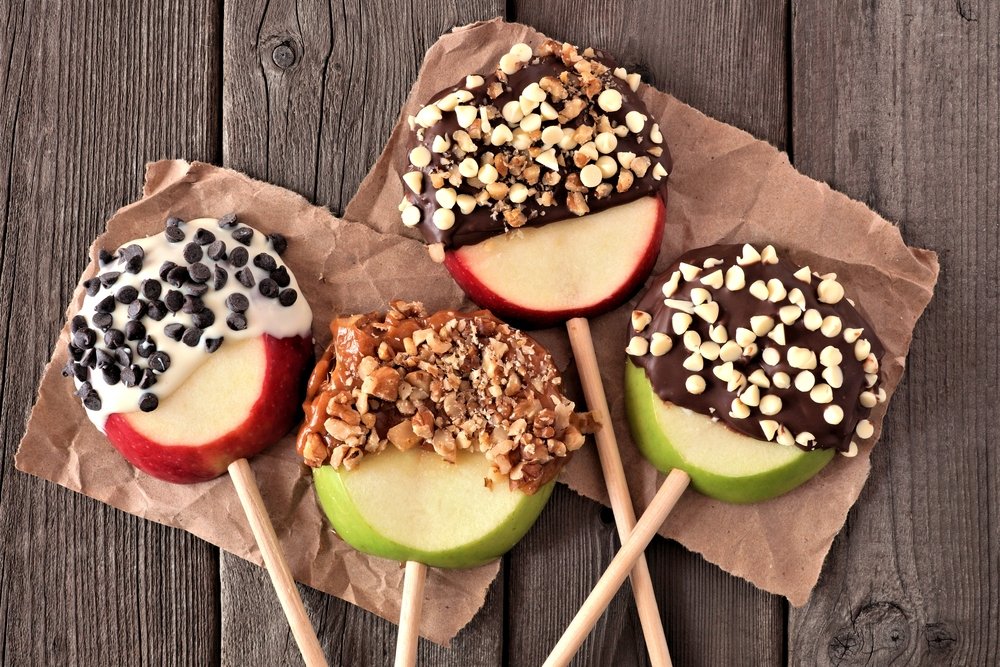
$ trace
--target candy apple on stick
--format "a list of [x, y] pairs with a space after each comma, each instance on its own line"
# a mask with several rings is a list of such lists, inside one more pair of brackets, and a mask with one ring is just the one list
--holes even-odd
[[[508, 319], [538, 327], [566, 322], [587, 400], [602, 424], [596, 435], [600, 458], [620, 537], [625, 540], [636, 522], [608, 410], [586, 317], [606, 312], [628, 299], [650, 273], [659, 251], [665, 220], [666, 183], [671, 161], [662, 133], [637, 93], [640, 76], [617, 66], [608, 55], [548, 40], [534, 50], [526, 44], [514, 44], [493, 72], [469, 75], [457, 85], [434, 96], [409, 121], [412, 130], [403, 177], [405, 197], [400, 206], [403, 225], [420, 228], [434, 258], [445, 263], [453, 277], [475, 302]], [[658, 667], [670, 660], [646, 562], [640, 558], [633, 571], [633, 588], [651, 662]]]
[[561, 392], [561, 380], [550, 356], [537, 342], [484, 311], [468, 313], [444, 311], [428, 316], [420, 304], [394, 302], [386, 314], [373, 313], [337, 319], [331, 325], [332, 341], [309, 380], [306, 406], [307, 418], [299, 432], [298, 450], [313, 469], [318, 499], [338, 535], [361, 552], [406, 562], [396, 665], [414, 665], [426, 567], [469, 568], [496, 559], [511, 548], [533, 524], [550, 496], [557, 473], [593, 427], [590, 415], [577, 413]]
[[81, 309], [70, 321], [70, 361], [66, 367], [91, 421], [132, 465], [159, 479], [176, 483], [193, 483], [210, 480], [229, 471], [268, 570], [307, 665], [326, 664], [265, 510], [247, 459], [287, 434], [299, 414], [302, 381], [312, 357], [311, 311], [289, 269], [279, 259], [287, 244], [281, 235], [265, 235], [227, 215], [220, 219], [168, 220], [162, 233], [128, 243], [113, 253], [101, 251], [99, 274], [83, 283], [86, 293]]
[[730, 503], [755, 503], [786, 493], [813, 477], [839, 453], [850, 458], [858, 453], [858, 442], [874, 437], [870, 410], [887, 398], [878, 373], [883, 349], [869, 322], [858, 312], [834, 274], [821, 275], [791, 262], [769, 245], [760, 248], [748, 244], [715, 246], [689, 251], [651, 283], [631, 317], [625, 374], [625, 397], [630, 427], [642, 454], [668, 478], [546, 662], [549, 667], [568, 664], [642, 552], [689, 483], [700, 493]]

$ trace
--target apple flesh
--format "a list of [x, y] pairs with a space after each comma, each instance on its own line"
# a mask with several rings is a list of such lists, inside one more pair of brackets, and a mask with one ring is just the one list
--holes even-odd
[[526, 227], [445, 253], [445, 264], [455, 280], [474, 302], [502, 318], [539, 327], [548, 326], [573, 317], [585, 317], [601, 313], [627, 299], [647, 277], [657, 259], [665, 221], [665, 203], [661, 196], [649, 196], [602, 211], [537, 227]]
[[551, 494], [554, 482], [547, 483], [530, 496], [503, 483], [496, 483], [490, 488], [483, 484], [491, 466], [482, 454], [461, 452], [453, 465], [434, 453], [417, 448], [403, 452], [391, 447], [376, 455], [367, 457], [354, 470], [336, 469], [328, 465], [314, 470], [316, 491], [321, 506], [337, 534], [358, 551], [397, 561], [416, 561], [438, 568], [469, 568], [494, 560], [513, 547], [535, 522]]
[[663, 473], [679, 467], [690, 475], [692, 486], [699, 492], [721, 501], [744, 504], [762, 501], [784, 494], [816, 475], [834, 457], [834, 450], [817, 450], [808, 452], [796, 447], [758, 440], [736, 432], [706, 416], [664, 401], [655, 393], [643, 369], [627, 361], [625, 376], [625, 398], [630, 430], [643, 456]]
[[303, 389], [303, 378], [313, 355], [312, 341], [307, 337], [276, 338], [265, 335], [251, 339], [224, 344], [173, 393], [160, 401], [156, 411], [110, 414], [105, 425], [106, 435], [111, 443], [132, 465], [157, 478], [176, 483], [191, 483], [209, 480], [223, 474], [234, 460], [251, 456], [278, 440], [289, 431], [299, 415]]

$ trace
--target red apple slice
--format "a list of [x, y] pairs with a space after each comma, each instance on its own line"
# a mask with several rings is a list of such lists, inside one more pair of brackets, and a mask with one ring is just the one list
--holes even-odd
[[252, 456], [287, 433], [299, 415], [304, 373], [313, 353], [312, 343], [307, 337], [277, 338], [264, 335], [247, 340], [225, 344], [153, 411], [109, 415], [105, 426], [108, 439], [131, 464], [157, 478], [176, 483], [190, 483], [208, 480], [223, 474], [232, 461]]
[[445, 253], [445, 263], [453, 277], [474, 302], [503, 318], [542, 327], [572, 318], [599, 314], [627, 299], [649, 274], [658, 254], [665, 221], [665, 204], [660, 196], [649, 196], [599, 212], [538, 227], [523, 228]]

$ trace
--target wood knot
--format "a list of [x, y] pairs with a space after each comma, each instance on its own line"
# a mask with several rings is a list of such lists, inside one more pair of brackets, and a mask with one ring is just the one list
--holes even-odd
[[851, 664], [855, 662], [864, 663], [874, 656], [879, 658], [875, 661], [880, 664], [888, 663], [905, 652], [910, 642], [911, 632], [906, 611], [896, 604], [888, 601], [879, 601], [866, 604], [859, 608], [850, 625], [838, 629], [828, 644], [828, 656], [833, 664]]
[[275, 46], [272, 51], [272, 60], [276, 66], [282, 69], [286, 69], [291, 67], [296, 63], [297, 57], [296, 52], [291, 43], [286, 41]]
[[937, 655], [945, 654], [950, 652], [954, 649], [958, 642], [957, 632], [951, 624], [947, 623], [927, 623], [924, 628], [924, 637], [927, 643], [929, 651]]

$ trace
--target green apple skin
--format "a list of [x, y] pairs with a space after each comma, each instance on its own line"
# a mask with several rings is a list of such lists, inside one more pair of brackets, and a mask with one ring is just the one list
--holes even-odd
[[[350, 477], [374, 463], [382, 463], [393, 468], [393, 457], [421, 456], [427, 464], [453, 466], [460, 464], [446, 464], [437, 454], [416, 449], [404, 453], [391, 448], [364, 461], [353, 471], [325, 466], [312, 471], [319, 504], [338, 535], [354, 548], [362, 552], [392, 560], [420, 562], [433, 567], [453, 569], [470, 568], [495, 560], [511, 549], [533, 526], [552, 493], [555, 482], [549, 482], [530, 495], [502, 487], [493, 492], [518, 495], [514, 508], [496, 518], [478, 513], [474, 503], [450, 503], [448, 507], [456, 511], [456, 517], [433, 524], [432, 530], [439, 533], [435, 541], [447, 540], [447, 530], [456, 521], [483, 524], [483, 530], [472, 539], [460, 539], [458, 544], [427, 549], [414, 545], [422, 536], [387, 536], [371, 525], [374, 521], [359, 508], [377, 503], [383, 512], [410, 511], [422, 505], [421, 496], [435, 491], [417, 482], [412, 485], [382, 485], [395, 487], [378, 498], [357, 498], [359, 492]], [[459, 488], [450, 488], [443, 492], [453, 496], [472, 497], [483, 490], [483, 475], [479, 475], [475, 489], [465, 480], [459, 480]], [[484, 473], [489, 468], [484, 456], [477, 454], [460, 454], [460, 461], [474, 459]]]
[[[705, 495], [724, 502], [743, 504], [765, 501], [791, 491], [817, 474], [834, 457], [834, 450], [817, 450], [808, 452], [794, 446], [785, 446], [752, 438], [735, 432], [718, 422], [714, 423], [707, 417], [665, 402], [656, 395], [643, 369], [626, 361], [625, 378], [625, 401], [631, 433], [643, 456], [664, 474], [679, 467], [690, 475], [692, 487]], [[704, 431], [695, 442], [671, 441], [672, 421], [681, 420], [704, 419]]]

